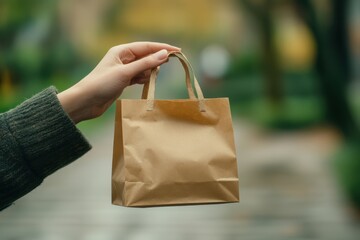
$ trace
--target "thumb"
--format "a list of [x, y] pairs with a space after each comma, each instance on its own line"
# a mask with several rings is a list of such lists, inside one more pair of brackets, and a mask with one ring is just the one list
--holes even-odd
[[135, 76], [145, 71], [156, 67], [160, 65], [166, 61], [168, 57], [168, 53], [167, 50], [163, 49], [155, 53], [135, 61], [128, 64], [124, 65], [127, 69], [125, 70], [128, 71], [129, 76]]

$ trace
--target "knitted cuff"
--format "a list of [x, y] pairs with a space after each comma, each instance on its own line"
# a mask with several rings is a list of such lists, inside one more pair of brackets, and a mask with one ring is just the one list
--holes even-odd
[[34, 173], [40, 177], [44, 178], [59, 169], [72, 162], [91, 149], [91, 146], [79, 131], [69, 117], [64, 111], [57, 97], [57, 91], [54, 87], [50, 87], [24, 102], [14, 109], [7, 112], [5, 116], [10, 130], [13, 136], [22, 150], [25, 160]]

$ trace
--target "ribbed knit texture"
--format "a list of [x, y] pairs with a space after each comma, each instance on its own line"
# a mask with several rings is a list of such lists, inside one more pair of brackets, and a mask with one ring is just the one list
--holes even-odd
[[3, 114], [0, 114], [0, 209], [4, 208], [36, 187], [42, 182], [44, 178], [59, 169], [74, 161], [88, 151], [91, 147], [62, 108], [60, 103], [56, 95], [57, 91], [54, 87], [50, 87], [26, 101], [17, 107]]

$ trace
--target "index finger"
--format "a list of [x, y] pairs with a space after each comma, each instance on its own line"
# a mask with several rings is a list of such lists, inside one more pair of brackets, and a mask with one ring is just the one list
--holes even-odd
[[165, 49], [169, 51], [180, 51], [181, 49], [177, 47], [168, 44], [155, 42], [134, 42], [126, 44], [118, 46], [123, 50], [126, 49], [130, 51], [137, 57], [141, 57], [146, 56], [152, 53], [154, 53], [163, 49]]

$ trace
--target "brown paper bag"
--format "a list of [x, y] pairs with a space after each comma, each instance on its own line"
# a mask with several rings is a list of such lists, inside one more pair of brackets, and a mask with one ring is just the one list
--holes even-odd
[[193, 71], [186, 57], [181, 52], [172, 52], [169, 56], [175, 56], [179, 58], [186, 72], [186, 82], [189, 95], [189, 99], [164, 100], [155, 100], [154, 96], [156, 75], [159, 68], [152, 71], [149, 84], [144, 86], [143, 99], [135, 100], [117, 100], [116, 105], [114, 144], [112, 172], [112, 204], [137, 207], [144, 206], [152, 206], [238, 202], [239, 197], [238, 174], [231, 115], [227, 98], [204, 99], [199, 85], [195, 77], [193, 77], [197, 98], [193, 91], [190, 76]]

